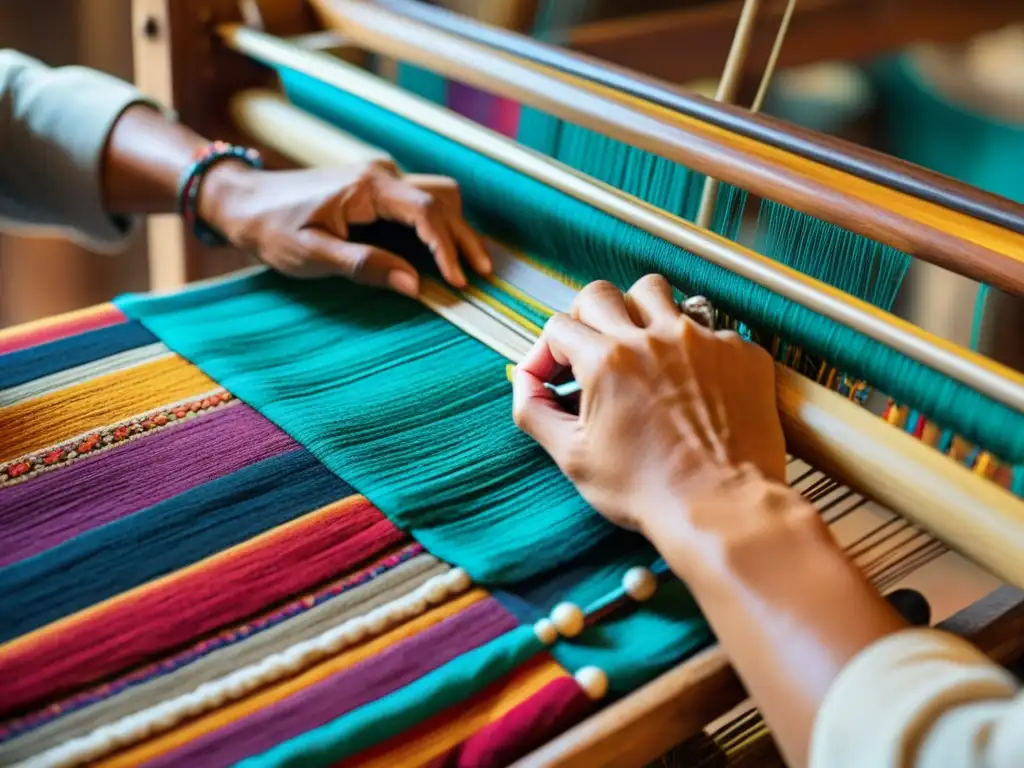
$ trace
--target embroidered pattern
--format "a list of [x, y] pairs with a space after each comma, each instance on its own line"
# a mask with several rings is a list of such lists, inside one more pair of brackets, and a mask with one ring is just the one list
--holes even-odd
[[224, 390], [217, 390], [198, 399], [193, 399], [169, 405], [122, 422], [77, 437], [64, 443], [0, 465], [0, 488], [7, 487], [27, 480], [49, 471], [66, 466], [80, 458], [90, 456], [164, 429], [198, 414], [235, 402], [232, 394]]
[[128, 688], [146, 683], [155, 678], [169, 674], [215, 651], [238, 642], [307, 611], [335, 597], [367, 583], [390, 570], [425, 552], [421, 544], [413, 543], [373, 563], [370, 567], [334, 582], [318, 592], [308, 594], [285, 605], [273, 612], [259, 616], [248, 623], [234, 625], [213, 636], [194, 644], [178, 654], [140, 668], [127, 675], [51, 704], [40, 710], [10, 721], [0, 726], [0, 744], [8, 741], [68, 714], [114, 696]]

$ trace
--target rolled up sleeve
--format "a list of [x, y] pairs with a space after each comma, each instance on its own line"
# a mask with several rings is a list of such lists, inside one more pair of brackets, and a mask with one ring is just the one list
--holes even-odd
[[51, 68], [16, 51], [0, 50], [0, 217], [8, 226], [56, 228], [64, 230], [74, 239], [98, 250], [114, 250], [121, 247], [137, 222], [109, 214], [103, 207], [102, 160], [110, 132], [123, 111], [136, 103], [159, 107], [142, 96], [132, 85], [102, 73], [82, 67]]
[[1024, 765], [1024, 703], [1015, 678], [969, 644], [952, 635], [934, 630], [908, 630], [884, 639], [865, 650], [846, 667], [833, 684], [817, 716], [811, 747], [811, 768], [951, 768], [1019, 768]]

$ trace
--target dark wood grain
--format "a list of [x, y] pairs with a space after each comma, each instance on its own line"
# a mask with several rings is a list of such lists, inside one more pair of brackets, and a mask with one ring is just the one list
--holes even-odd
[[[802, 0], [798, 3], [778, 65], [783, 68], [822, 61], [862, 60], [924, 41], [943, 43], [961, 41], [979, 33], [1024, 20], [1024, 6], [1011, 0]], [[702, 7], [643, 14], [580, 25], [570, 30], [563, 42], [570, 48], [677, 83], [720, 75], [742, 5], [739, 0], [721, 0]], [[786, 2], [778, 0], [765, 5], [752, 41], [748, 67], [755, 68], [767, 59]]]
[[619, 90], [748, 137], [900, 191], [1024, 234], [1024, 205], [983, 191], [943, 175], [879, 152], [743, 109], [685, 93], [665, 82], [583, 54], [547, 45], [527, 37], [484, 25], [450, 12], [412, 0], [379, 0], [383, 5], [436, 27], [522, 58]]

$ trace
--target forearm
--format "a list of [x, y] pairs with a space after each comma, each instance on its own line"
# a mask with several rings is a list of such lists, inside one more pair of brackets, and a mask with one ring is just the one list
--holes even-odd
[[[170, 121], [158, 111], [139, 105], [126, 110], [114, 126], [102, 161], [104, 208], [113, 215], [157, 214], [177, 212], [178, 208], [178, 195], [181, 178], [194, 162], [196, 151], [210, 142], [187, 127]], [[217, 200], [230, 191], [236, 192], [243, 183], [248, 167], [239, 162], [223, 161], [205, 174], [200, 192], [198, 212], [203, 219], [218, 225]]]
[[815, 511], [795, 493], [752, 474], [739, 473], [723, 479], [704, 499], [675, 515], [657, 515], [648, 534], [675, 572], [688, 583], [732, 664], [762, 711], [791, 765], [805, 765], [815, 716], [832, 682], [853, 656], [882, 637], [906, 626], [839, 550]]
[[154, 214], [175, 212], [177, 205], [177, 188], [181, 177], [193, 161], [195, 151], [207, 143], [202, 137], [184, 126], [170, 121], [161, 113], [144, 105], [129, 107], [120, 117], [111, 132], [102, 162], [104, 208], [113, 215]]

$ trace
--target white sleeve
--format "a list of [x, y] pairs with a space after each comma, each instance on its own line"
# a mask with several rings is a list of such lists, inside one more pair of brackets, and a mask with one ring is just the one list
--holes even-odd
[[1024, 764], [1024, 701], [1015, 678], [960, 638], [938, 630], [914, 629], [885, 638], [855, 656], [834, 682], [817, 716], [811, 743], [810, 768], [1022, 768]]
[[121, 246], [135, 222], [111, 215], [103, 209], [102, 159], [111, 129], [125, 109], [138, 102], [155, 106], [129, 84], [105, 74], [82, 67], [53, 68], [15, 51], [0, 49], [0, 219], [8, 225], [62, 229], [93, 248], [108, 250]]

